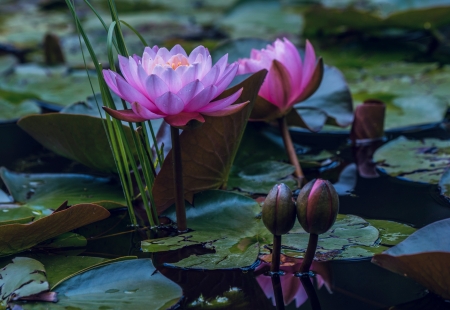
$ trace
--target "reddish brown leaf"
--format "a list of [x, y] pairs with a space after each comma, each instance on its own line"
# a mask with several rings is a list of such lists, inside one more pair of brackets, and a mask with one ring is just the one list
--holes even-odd
[[[238, 148], [256, 97], [267, 73], [267, 70], [261, 70], [238, 85], [226, 90], [218, 99], [228, 96], [240, 89], [245, 88], [236, 102], [251, 101], [248, 105], [237, 113], [224, 117], [205, 117], [206, 122], [200, 127], [183, 131], [180, 137], [183, 167], [183, 176], [185, 199], [192, 203], [193, 194], [209, 189], [216, 189], [226, 185], [229, 172]], [[153, 189], [154, 198], [159, 214], [168, 208], [174, 201], [173, 177], [171, 152], [169, 152], [155, 181]]]
[[356, 107], [352, 126], [350, 135], [350, 139], [354, 142], [362, 141], [363, 142], [375, 140], [383, 138], [384, 132], [385, 104], [381, 101], [372, 99], [370, 100], [366, 100], [363, 104]]

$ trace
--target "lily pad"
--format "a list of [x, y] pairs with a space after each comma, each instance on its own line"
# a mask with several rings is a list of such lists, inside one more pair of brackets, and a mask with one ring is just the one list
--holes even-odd
[[62, 234], [91, 223], [107, 218], [110, 214], [106, 209], [94, 204], [77, 204], [63, 211], [57, 212], [29, 224], [12, 224], [0, 226], [0, 256], [5, 256], [14, 254], [30, 248], [46, 240], [54, 238]]
[[[193, 231], [173, 237], [143, 241], [141, 245], [144, 252], [156, 252], [174, 250], [193, 245], [202, 245], [207, 249], [214, 250], [214, 254], [192, 255], [176, 263], [170, 265], [182, 268], [205, 269], [221, 269], [247, 267], [253, 264], [259, 252], [270, 246], [273, 237], [264, 226], [259, 215], [262, 209], [255, 201], [249, 198], [235, 193], [220, 191], [207, 191], [195, 195], [193, 207], [187, 209], [187, 224]], [[391, 243], [399, 242], [406, 229], [401, 224], [397, 226], [388, 221], [374, 221], [376, 227], [360, 217], [352, 215], [338, 215], [337, 220], [329, 232], [320, 235], [316, 260], [323, 261], [338, 259], [355, 259], [371, 257], [387, 248], [379, 245], [379, 238], [385, 236], [394, 236], [399, 233], [399, 238], [390, 239]], [[282, 238], [282, 250], [285, 255], [297, 258], [303, 257], [307, 247], [309, 236], [297, 222], [293, 229]], [[175, 212], [172, 208], [165, 213], [171, 219], [175, 220]], [[379, 231], [386, 231], [386, 227], [390, 227], [387, 233]], [[397, 227], [401, 228], [398, 232], [394, 231]]]
[[437, 184], [450, 163], [450, 156], [448, 150], [450, 147], [450, 141], [439, 140], [437, 139], [409, 140], [402, 136], [387, 143], [378, 149], [374, 155], [374, 160], [377, 164], [377, 167], [389, 175], [411, 181], [426, 183]]
[[12, 300], [16, 300], [20, 298], [41, 293], [49, 290], [49, 284], [47, 281], [44, 266], [39, 261], [25, 257], [16, 257], [12, 263], [0, 270], [0, 276], [1, 298], [3, 303]]
[[[0, 170], [0, 176], [16, 202], [21, 204], [21, 208], [26, 208], [31, 209], [34, 216], [39, 217], [48, 215], [60, 206], [67, 199], [70, 205], [91, 202], [96, 202], [101, 204], [110, 202], [112, 207], [125, 206], [126, 202], [123, 196], [123, 192], [119, 182], [115, 183], [110, 179], [78, 174], [25, 174], [12, 172], [3, 167]], [[0, 214], [0, 220], [2, 219]]]
[[[138, 259], [114, 263], [82, 273], [65, 281], [55, 289], [57, 290], [59, 302], [55, 304], [45, 304], [46, 309], [68, 309], [72, 308], [81, 309], [134, 309], [138, 310], [155, 309], [166, 309], [176, 305], [180, 300], [183, 294], [182, 289], [175, 283], [166, 278], [156, 270], [150, 259]], [[24, 309], [40, 309], [41, 304], [31, 303], [19, 305]]]
[[5, 205], [0, 204], [0, 225], [5, 225], [9, 224], [18, 223], [25, 224], [30, 222], [37, 216], [34, 214], [32, 209], [20, 206], [8, 204], [3, 204]]
[[295, 167], [286, 163], [274, 161], [263, 161], [261, 162], [257, 162], [242, 169], [238, 168], [235, 168], [231, 170], [227, 185], [227, 189], [239, 188], [240, 190], [255, 193], [263, 193], [267, 194], [272, 188], [274, 184], [282, 182], [289, 186], [292, 190], [296, 187], [297, 182], [292, 178], [286, 178], [289, 176], [295, 171]]
[[[245, 37], [258, 38], [273, 40], [277, 38], [282, 33], [290, 39], [295, 40], [301, 32], [303, 21], [301, 16], [293, 12], [283, 11], [281, 5], [278, 1], [259, 1], [255, 2], [243, 3], [235, 7], [229, 14], [219, 21], [219, 27], [225, 30], [229, 35], [233, 39]], [[256, 6], [258, 9], [254, 10]]]
[[[215, 253], [198, 256], [193, 255], [173, 265], [173, 266], [206, 269], [224, 269], [251, 266], [257, 258], [259, 251], [258, 243], [263, 241], [261, 234], [268, 235], [258, 215], [261, 210], [260, 206], [252, 199], [236, 193], [214, 190], [198, 193], [195, 197], [195, 207], [188, 207], [186, 212], [188, 227], [194, 230], [171, 238], [158, 239], [143, 241], [141, 245], [144, 252], [155, 252], [173, 250], [196, 244], [201, 244], [210, 249], [214, 249]], [[175, 210], [169, 209], [165, 213], [170, 219], [175, 219]]]
[[22, 101], [18, 103], [12, 103], [5, 100], [0, 99], [0, 110], [3, 112], [0, 116], [0, 122], [9, 121], [14, 121], [22, 117], [32, 114], [41, 114], [41, 109], [35, 101], [29, 100]]
[[[375, 221], [376, 226], [370, 223], [362, 218], [354, 215], [346, 215], [338, 214], [335, 224], [331, 227], [329, 231], [319, 236], [318, 247], [316, 253], [316, 260], [321, 261], [340, 259], [357, 259], [370, 257], [374, 254], [379, 253], [387, 248], [383, 246], [379, 246], [379, 239], [382, 235], [381, 230], [390, 222], [381, 220]], [[282, 242], [285, 247], [282, 251], [286, 255], [297, 258], [303, 258], [308, 244], [309, 236], [303, 229], [297, 221], [291, 232], [283, 237]]]
[[447, 169], [443, 174], [439, 182], [440, 194], [448, 199], [450, 199], [450, 170]]
[[[104, 125], [106, 121], [96, 117], [78, 114], [66, 114], [53, 113], [42, 115], [33, 115], [25, 117], [18, 121], [18, 125], [35, 139], [47, 148], [60, 155], [79, 162], [94, 169], [110, 173], [116, 173], [117, 169], [109, 143], [105, 132]], [[123, 126], [126, 137], [128, 141], [132, 141], [131, 130], [128, 126]], [[136, 150], [132, 142], [131, 151], [136, 155]]]
[[400, 243], [381, 254], [376, 255], [372, 258], [372, 262], [382, 267], [410, 278], [421, 284], [442, 297], [446, 299], [450, 299], [450, 278], [448, 273], [450, 269], [450, 243], [449, 239], [441, 236], [447, 236], [450, 230], [450, 219], [445, 219], [432, 223], [417, 231]]
[[61, 108], [74, 102], [83, 100], [94, 92], [99, 92], [98, 81], [96, 75], [90, 72], [91, 85], [85, 71], [69, 71], [65, 68], [42, 67], [34, 65], [23, 65], [20, 67], [16, 67], [14, 73], [5, 76], [0, 78], [0, 86], [6, 90], [34, 94], [43, 106], [56, 110], [60, 110]]

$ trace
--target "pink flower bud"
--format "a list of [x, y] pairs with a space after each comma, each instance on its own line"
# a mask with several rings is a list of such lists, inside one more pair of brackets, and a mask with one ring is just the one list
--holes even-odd
[[285, 234], [291, 230], [295, 222], [295, 212], [296, 214], [295, 204], [292, 198], [292, 193], [289, 187], [282, 183], [274, 186], [267, 196], [262, 208], [262, 219], [265, 226], [272, 234], [277, 236]]
[[334, 187], [329, 181], [320, 179], [315, 179], [305, 185], [302, 189], [297, 199], [297, 217], [301, 225], [305, 230], [307, 232], [313, 234], [322, 234], [329, 230], [335, 221], [339, 210], [339, 197]]

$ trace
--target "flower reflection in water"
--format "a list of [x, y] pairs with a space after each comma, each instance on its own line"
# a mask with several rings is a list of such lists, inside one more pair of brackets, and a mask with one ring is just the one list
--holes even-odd
[[[282, 255], [280, 270], [284, 272], [284, 275], [280, 276], [281, 284], [283, 295], [284, 304], [289, 305], [295, 298], [295, 304], [297, 308], [307, 301], [308, 297], [299, 278], [294, 275], [299, 269], [303, 259], [295, 259]], [[264, 292], [267, 298], [272, 300], [273, 305], [276, 306], [275, 297], [271, 277], [264, 272], [271, 270], [270, 269], [271, 255], [265, 255], [259, 258], [263, 261], [256, 269], [254, 273], [259, 274], [256, 279], [261, 288]], [[332, 293], [331, 288], [331, 274], [327, 264], [325, 263], [313, 262], [311, 268], [312, 271], [316, 274], [313, 281], [315, 282], [318, 289], [319, 289], [325, 286], [329, 293]]]

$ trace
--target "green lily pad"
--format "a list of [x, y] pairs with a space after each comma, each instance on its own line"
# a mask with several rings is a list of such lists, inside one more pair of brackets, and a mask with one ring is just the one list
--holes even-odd
[[403, 241], [413, 233], [417, 230], [416, 229], [408, 225], [392, 221], [382, 220], [367, 219], [366, 221], [378, 228], [380, 235], [379, 234], [380, 241], [379, 239], [379, 244], [385, 246], [393, 246]]
[[[273, 237], [265, 227], [260, 219], [261, 208], [255, 201], [249, 198], [235, 193], [220, 191], [207, 191], [195, 195], [193, 208], [187, 208], [187, 222], [192, 231], [172, 237], [143, 241], [141, 245], [144, 252], [156, 252], [174, 250], [193, 245], [201, 245], [215, 252], [199, 255], [192, 255], [176, 263], [169, 264], [181, 268], [206, 269], [220, 269], [249, 267], [255, 260], [255, 256], [260, 252], [266, 253], [272, 242]], [[399, 237], [389, 239], [388, 244], [396, 244], [410, 231], [400, 224], [396, 225], [391, 222], [382, 220], [374, 221], [374, 225], [360, 217], [353, 215], [338, 215], [337, 220], [329, 232], [320, 235], [316, 256], [316, 260], [324, 261], [336, 259], [352, 259], [367, 258], [386, 249], [384, 245], [379, 246], [379, 239], [395, 236]], [[282, 236], [282, 252], [287, 255], [298, 258], [303, 257], [307, 247], [309, 236], [302, 228], [297, 221], [289, 234]], [[165, 214], [174, 221], [175, 215], [172, 208]]]
[[19, 298], [37, 294], [49, 290], [49, 284], [47, 281], [44, 266], [39, 261], [25, 257], [16, 257], [12, 263], [0, 270], [0, 276], [1, 298], [4, 303], [10, 300], [16, 300]]
[[[302, 17], [296, 13], [282, 10], [280, 2], [274, 1], [259, 1], [257, 2], [243, 3], [235, 7], [229, 14], [219, 21], [219, 27], [225, 30], [229, 35], [233, 39], [245, 37], [258, 38], [273, 40], [277, 38], [282, 33], [287, 37], [295, 41], [301, 31], [303, 22]], [[255, 7], [259, 8], [256, 11]]]
[[[215, 253], [198, 256], [193, 255], [173, 265], [180, 267], [207, 269], [225, 269], [250, 266], [256, 261], [259, 251], [258, 242], [262, 242], [261, 233], [268, 237], [265, 229], [258, 215], [261, 207], [252, 199], [235, 193], [215, 190], [210, 190], [195, 195], [195, 208], [188, 208], [186, 213], [188, 227], [193, 231], [170, 238], [143, 241], [141, 245], [144, 252], [155, 252], [179, 249], [188, 245], [202, 244], [208, 248], [214, 249]], [[165, 214], [170, 218], [175, 219], [174, 209], [168, 209]]]
[[[3, 167], [0, 170], [0, 176], [16, 202], [21, 204], [21, 208], [27, 208], [32, 210], [32, 214], [37, 217], [41, 217], [50, 214], [67, 200], [70, 205], [89, 202], [105, 203], [113, 208], [126, 205], [121, 186], [119, 182], [115, 183], [110, 179], [78, 174], [25, 174], [12, 172]], [[0, 213], [0, 222], [2, 218]]]
[[38, 99], [43, 102], [45, 106], [58, 110], [77, 101], [81, 101], [93, 93], [91, 91], [98, 92], [99, 90], [96, 74], [90, 73], [92, 88], [85, 71], [73, 71], [69, 72], [66, 67], [42, 67], [34, 65], [23, 65], [20, 67], [16, 67], [14, 73], [4, 76], [0, 78], [0, 87], [6, 90], [18, 92], [24, 92], [32, 94]]
[[409, 140], [402, 136], [387, 143], [378, 149], [374, 155], [374, 160], [377, 164], [377, 167], [389, 175], [410, 181], [426, 183], [437, 184], [450, 163], [450, 156], [448, 150], [450, 147], [450, 141], [434, 139], [414, 140]]
[[17, 62], [17, 58], [12, 55], [1, 55], [0, 58], [0, 75], [2, 75], [13, 69]]
[[86, 238], [78, 234], [72, 233], [68, 232], [70, 233], [64, 233], [51, 239], [45, 241], [35, 246], [35, 248], [40, 249], [50, 250], [55, 249], [73, 247], [83, 247], [87, 245], [87, 241]]
[[272, 189], [274, 184], [282, 182], [289, 186], [292, 190], [297, 186], [297, 182], [292, 178], [290, 179], [286, 177], [290, 176], [295, 170], [295, 166], [281, 162], [273, 161], [263, 161], [261, 162], [257, 162], [242, 169], [234, 167], [230, 173], [227, 184], [228, 189], [239, 188], [240, 190], [255, 193], [267, 193]]
[[128, 256], [111, 259], [88, 256], [77, 256], [55, 255], [46, 255], [37, 253], [29, 255], [30, 257], [39, 261], [45, 266], [46, 270], [47, 280], [50, 286], [50, 290], [54, 290], [58, 286], [65, 281], [75, 276], [90, 270], [120, 261], [135, 259], [137, 258], [134, 256]]
[[32, 209], [25, 207], [9, 204], [0, 204], [0, 225], [5, 225], [9, 224], [18, 223], [25, 224], [31, 222], [36, 216]]
[[0, 99], [0, 109], [2, 112], [0, 116], [0, 122], [9, 121], [13, 121], [25, 116], [32, 114], [41, 114], [41, 109], [35, 101], [29, 100], [22, 101], [18, 103], [12, 103], [8, 101]]
[[[51, 304], [45, 304], [45, 309], [69, 309], [73, 308], [78, 309], [134, 309], [138, 310], [143, 309], [167, 309], [177, 304], [183, 295], [181, 287], [175, 283], [166, 278], [156, 270], [150, 259], [137, 259], [118, 262], [93, 269], [73, 277], [65, 281], [56, 288], [58, 295], [59, 303]], [[19, 304], [24, 309], [42, 309], [43, 304], [33, 303]]]

